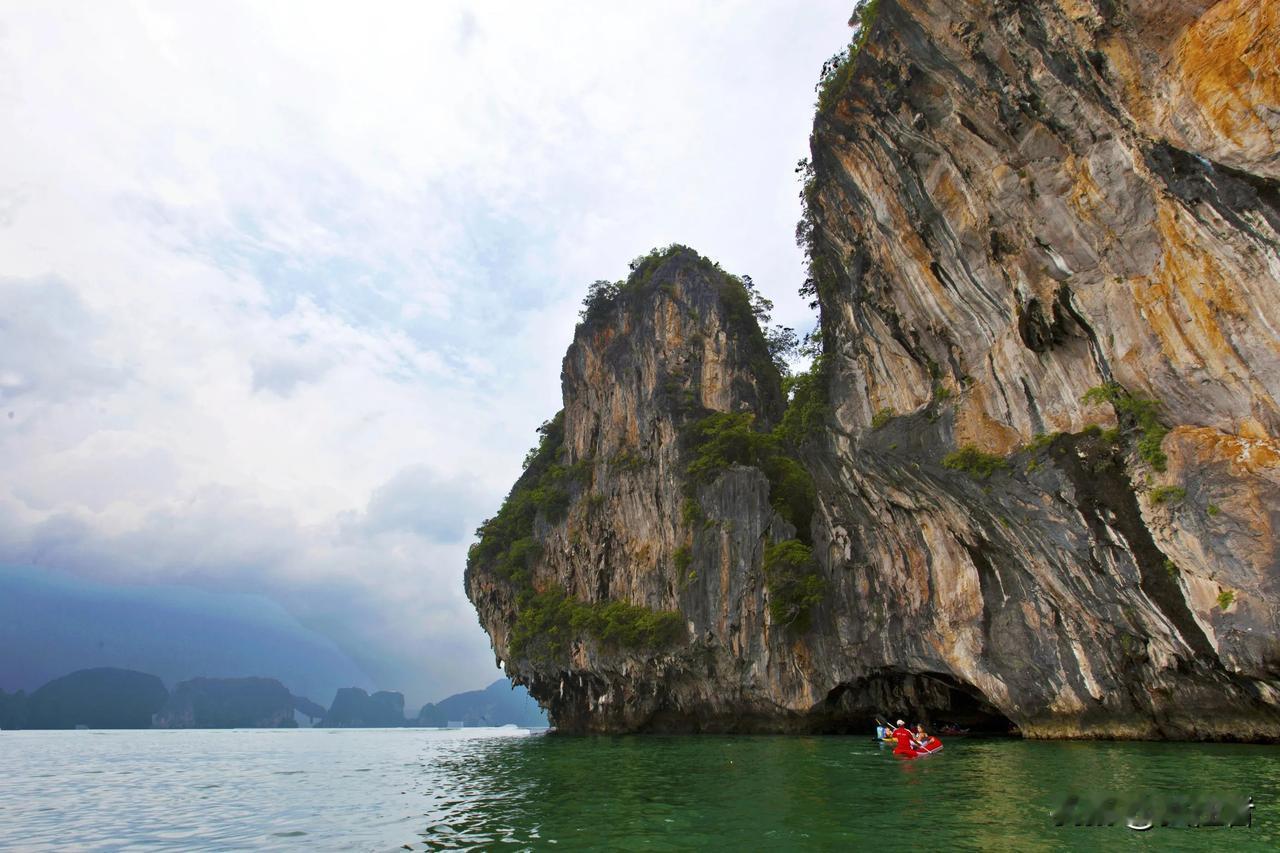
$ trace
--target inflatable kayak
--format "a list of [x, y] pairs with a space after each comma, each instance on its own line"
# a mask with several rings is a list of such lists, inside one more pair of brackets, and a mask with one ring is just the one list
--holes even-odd
[[931, 737], [924, 745], [908, 744], [901, 743], [894, 749], [893, 754], [906, 758], [914, 758], [921, 757], [933, 754], [942, 750], [943, 746], [942, 742], [936, 737]]

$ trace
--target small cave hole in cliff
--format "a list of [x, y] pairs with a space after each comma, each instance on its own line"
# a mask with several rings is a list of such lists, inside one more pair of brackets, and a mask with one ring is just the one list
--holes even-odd
[[936, 730], [945, 725], [955, 725], [981, 735], [1007, 735], [1017, 730], [1012, 722], [989, 703], [977, 688], [944, 674], [916, 674], [896, 672], [884, 672], [837, 686], [814, 712], [814, 731], [841, 734], [874, 733], [877, 716], [892, 722], [901, 717], [911, 725], [922, 723], [927, 729]]

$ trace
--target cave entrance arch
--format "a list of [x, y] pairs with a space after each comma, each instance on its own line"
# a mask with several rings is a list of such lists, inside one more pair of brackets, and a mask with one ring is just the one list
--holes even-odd
[[882, 671], [838, 685], [830, 691], [825, 699], [814, 711], [814, 731], [845, 734], [869, 734], [875, 732], [875, 717], [887, 718], [891, 723], [900, 717], [913, 726], [919, 722], [932, 732], [949, 723], [968, 729], [971, 733], [992, 736], [1006, 736], [1016, 730], [1012, 721], [990, 703], [976, 687], [943, 673], [909, 673], [893, 671]]

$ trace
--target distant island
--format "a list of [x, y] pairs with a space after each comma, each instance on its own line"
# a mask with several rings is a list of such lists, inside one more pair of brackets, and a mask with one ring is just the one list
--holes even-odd
[[321, 727], [399, 727], [407, 724], [404, 712], [404, 696], [399, 692], [379, 691], [371, 695], [359, 688], [343, 688], [338, 691], [330, 708], [321, 722]]
[[168, 697], [168, 691], [157, 676], [129, 670], [110, 668], [96, 668], [77, 671], [49, 682], [27, 697], [20, 691], [0, 704], [7, 713], [0, 723], [0, 728], [74, 729], [80, 726], [98, 729], [126, 729], [150, 727], [153, 715], [161, 709]]
[[276, 603], [263, 596], [217, 592], [170, 585], [126, 585], [107, 583], [48, 567], [17, 566], [0, 563], [0, 688], [25, 690], [29, 694], [50, 680], [81, 669], [100, 667], [124, 668], [156, 675], [171, 691], [178, 683], [196, 676], [275, 676], [297, 695], [328, 700], [340, 686], [373, 686], [364, 670], [327, 638], [305, 627]]
[[417, 725], [425, 727], [442, 727], [458, 724], [465, 726], [493, 726], [511, 723], [519, 726], [538, 727], [547, 725], [546, 715], [523, 687], [512, 688], [511, 682], [504, 677], [495, 681], [483, 690], [471, 691], [453, 695], [436, 704], [426, 703], [419, 713]]
[[295, 697], [277, 679], [250, 677], [246, 678], [198, 678], [179, 683], [151, 724], [156, 728], [278, 728], [297, 727], [295, 709], [300, 701], [310, 704], [310, 700]]
[[178, 683], [171, 693], [157, 676], [131, 670], [105, 667], [80, 670], [51, 681], [32, 693], [0, 691], [0, 729], [293, 728], [302, 725], [324, 727], [423, 727], [516, 725], [533, 727], [546, 726], [545, 715], [523, 687], [513, 688], [507, 679], [499, 679], [484, 689], [455, 694], [434, 704], [428, 702], [415, 717], [405, 717], [403, 694], [390, 691], [367, 692], [360, 688], [340, 688], [328, 709], [305, 697], [295, 696], [278, 679], [259, 677], [229, 678], [196, 678]]

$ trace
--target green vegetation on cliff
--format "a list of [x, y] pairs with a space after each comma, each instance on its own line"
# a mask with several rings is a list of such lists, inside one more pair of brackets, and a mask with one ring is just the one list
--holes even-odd
[[1159, 401], [1130, 393], [1119, 384], [1113, 382], [1089, 389], [1082, 398], [1082, 402], [1095, 404], [1110, 403], [1122, 421], [1131, 423], [1138, 431], [1137, 451], [1140, 457], [1157, 471], [1165, 471], [1168, 459], [1162, 448], [1162, 443], [1169, 430], [1159, 419]]
[[618, 601], [586, 603], [572, 598], [562, 590], [553, 588], [537, 593], [529, 591], [522, 593], [516, 622], [512, 629], [509, 647], [511, 657], [553, 660], [566, 656], [574, 639], [587, 635], [612, 648], [653, 650], [676, 645], [685, 638], [685, 623], [680, 613], [673, 611], [659, 611]]
[[782, 444], [798, 451], [805, 443], [819, 435], [825, 427], [829, 410], [827, 358], [816, 351], [820, 344], [820, 339], [815, 341], [811, 336], [809, 354], [813, 355], [813, 360], [808, 370], [784, 378], [783, 385], [788, 404], [774, 434]]
[[885, 426], [895, 417], [896, 413], [892, 408], [885, 407], [878, 410], [873, 416], [871, 422], [871, 426], [873, 430], [879, 430]]
[[1033, 454], [1049, 447], [1064, 434], [1058, 431], [1046, 433], [1037, 433], [1024, 449], [1028, 452]]
[[[776, 622], [802, 632], [810, 628], [809, 610], [823, 598], [827, 588], [811, 549], [811, 523], [817, 502], [813, 478], [798, 457], [798, 447], [823, 427], [826, 413], [825, 382], [818, 362], [812, 370], [792, 380], [791, 402], [778, 425], [768, 433], [756, 429], [756, 418], [750, 413], [712, 413], [690, 424], [684, 433], [690, 458], [686, 470], [690, 489], [709, 483], [734, 464], [760, 469], [769, 481], [769, 501], [775, 512], [795, 528], [797, 537], [765, 546], [764, 575], [769, 594], [771, 615]], [[686, 558], [679, 564], [682, 571], [689, 565]]]
[[791, 539], [767, 545], [764, 555], [764, 573], [769, 596], [770, 613], [774, 621], [802, 632], [810, 628], [810, 610], [823, 599], [827, 585], [821, 575], [811, 547], [795, 539]]
[[1152, 505], [1175, 504], [1180, 502], [1185, 498], [1187, 493], [1185, 488], [1174, 485], [1168, 486], [1159, 486], [1152, 489], [1149, 494], [1149, 499]]
[[866, 42], [879, 11], [879, 0], [863, 0], [856, 9], [850, 23], [855, 26], [853, 39], [849, 46], [832, 57], [824, 64], [816, 89], [818, 96], [817, 109], [820, 114], [829, 111], [844, 93], [852, 77], [853, 68], [858, 54]]
[[799, 294], [808, 300], [810, 309], [818, 309], [824, 301], [828, 301], [836, 291], [837, 269], [821, 249], [821, 243], [819, 186], [815, 166], [809, 158], [799, 160], [796, 170], [801, 177], [802, 187], [800, 194], [802, 214], [796, 226], [795, 239], [805, 256], [806, 278], [799, 290]]
[[747, 412], [733, 413], [715, 412], [691, 423], [686, 429], [685, 436], [690, 457], [686, 470], [691, 486], [708, 484], [734, 464], [759, 468], [769, 480], [771, 504], [777, 513], [796, 528], [798, 537], [807, 542], [816, 499], [813, 481], [806, 468], [790, 452], [778, 429], [766, 432], [755, 429], [756, 417]]
[[1000, 456], [983, 452], [973, 445], [966, 445], [948, 454], [942, 459], [942, 464], [945, 468], [962, 471], [977, 479], [985, 479], [997, 472], [1008, 468], [1009, 464], [1006, 459]]
[[[832, 262], [833, 253], [824, 250], [820, 223], [823, 218], [820, 200], [820, 185], [814, 159], [804, 158], [798, 162], [796, 169], [802, 184], [800, 195], [802, 214], [796, 226], [795, 239], [805, 256], [806, 278], [799, 290], [800, 295], [808, 300], [810, 307], [815, 309], [836, 297], [839, 265]], [[878, 0], [860, 0], [849, 23], [855, 27], [851, 43], [824, 63], [816, 87], [818, 117], [829, 112], [847, 91], [859, 53], [867, 41], [880, 10]]]
[[540, 442], [525, 458], [525, 469], [495, 516], [483, 522], [477, 531], [478, 541], [470, 547], [467, 566], [482, 565], [492, 567], [501, 577], [519, 584], [527, 583], [533, 562], [541, 553], [541, 545], [531, 536], [535, 520], [540, 512], [549, 521], [554, 522], [562, 518], [569, 505], [570, 495], [567, 487], [574, 478], [571, 474], [582, 476], [581, 468], [572, 471], [561, 463], [564, 433], [563, 411], [539, 427]]
[[[802, 632], [809, 628], [809, 610], [824, 596], [827, 586], [810, 548], [812, 519], [816, 508], [816, 490], [812, 476], [800, 459], [801, 448], [825, 429], [828, 413], [826, 362], [820, 352], [820, 333], [808, 337], [803, 353], [815, 359], [807, 371], [783, 377], [784, 395], [789, 402], [774, 429], [762, 431], [753, 413], [713, 412], [687, 425], [683, 435], [688, 460], [686, 470], [688, 492], [684, 521], [693, 528], [703, 517], [699, 503], [691, 495], [699, 486], [708, 484], [733, 465], [755, 467], [764, 473], [769, 483], [769, 502], [776, 513], [794, 527], [796, 537], [766, 546], [764, 572], [774, 621]], [[681, 560], [680, 570], [687, 568], [688, 560]]]
[[723, 471], [734, 464], [763, 468], [766, 460], [777, 454], [776, 439], [769, 433], [758, 431], [754, 428], [755, 415], [745, 412], [714, 412], [692, 423], [685, 429], [692, 457], [686, 468], [686, 473], [694, 482], [703, 484], [711, 482]]
[[606, 644], [621, 648], [655, 648], [678, 643], [684, 637], [684, 622], [679, 613], [652, 610], [623, 602], [579, 602], [558, 588], [537, 592], [531, 579], [534, 564], [544, 549], [533, 533], [538, 516], [551, 523], [562, 520], [572, 499], [570, 486], [584, 484], [590, 476], [589, 464], [564, 465], [564, 411], [539, 426], [540, 442], [525, 458], [525, 468], [495, 517], [485, 520], [477, 531], [478, 541], [468, 550], [468, 571], [483, 565], [515, 586], [517, 613], [510, 644], [510, 657], [517, 659], [530, 654], [546, 657], [566, 654], [573, 637], [589, 635]]

